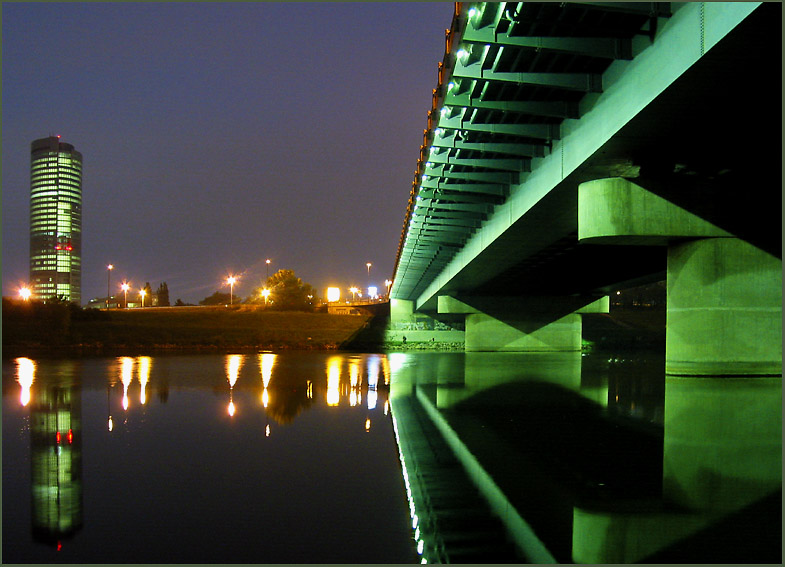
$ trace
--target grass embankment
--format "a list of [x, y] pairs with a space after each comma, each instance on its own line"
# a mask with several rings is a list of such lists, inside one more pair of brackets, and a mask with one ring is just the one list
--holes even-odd
[[367, 317], [344, 315], [329, 315], [325, 313], [276, 312], [248, 306], [224, 307], [187, 307], [114, 310], [91, 313], [87, 310], [30, 308], [33, 306], [9, 306], [4, 301], [3, 316], [3, 353], [57, 349], [183, 349], [270, 349], [337, 349], [353, 337], [365, 324]]

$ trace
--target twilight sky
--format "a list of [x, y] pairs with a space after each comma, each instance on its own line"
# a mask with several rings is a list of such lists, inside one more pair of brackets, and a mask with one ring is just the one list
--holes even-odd
[[107, 295], [107, 264], [113, 264], [112, 294], [126, 278], [137, 289], [147, 282], [154, 288], [167, 281], [171, 299], [195, 303], [218, 290], [227, 291], [226, 276], [240, 275], [235, 294], [244, 297], [265, 278], [265, 258], [271, 258], [270, 273], [286, 267], [323, 293], [327, 285], [367, 287], [367, 261], [372, 263], [370, 282], [381, 289], [392, 271], [422, 137], [453, 8], [453, 3], [3, 3], [2, 8], [2, 295], [14, 295], [28, 277], [30, 141], [58, 133], [84, 155], [82, 302]]

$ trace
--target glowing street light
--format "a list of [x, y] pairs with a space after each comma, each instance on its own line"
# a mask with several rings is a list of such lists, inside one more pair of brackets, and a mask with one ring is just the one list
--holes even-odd
[[107, 310], [109, 307], [109, 303], [111, 295], [110, 286], [110, 280], [111, 270], [115, 267], [111, 264], [110, 264], [108, 265], [107, 266], [107, 295], [106, 304]]
[[234, 283], [238, 280], [234, 276], [230, 276], [227, 278], [227, 282], [230, 286], [230, 304], [233, 304], [233, 287]]
[[358, 293], [359, 289], [356, 287], [352, 287], [348, 290], [352, 293], [353, 297], [353, 302], [356, 298], [356, 294]]
[[141, 288], [139, 293], [141, 297], [141, 307], [144, 307], [144, 298], [146, 294], [146, 290], [143, 288], [142, 290]]
[[372, 264], [371, 262], [367, 262], [366, 264], [368, 273], [368, 276], [370, 276], [370, 271]]
[[130, 288], [130, 286], [127, 282], [123, 282], [121, 286], [121, 288], [124, 293], [124, 305], [126, 309], [128, 307], [127, 298], [127, 293]]
[[340, 289], [336, 287], [327, 287], [327, 302], [336, 302], [340, 300]]
[[31, 290], [29, 288], [25, 287], [21, 287], [19, 290], [19, 295], [22, 299], [24, 301], [28, 301], [32, 294]]
[[267, 305], [269, 294], [270, 296], [270, 290], [265, 288], [265, 289], [262, 290], [261, 295], [263, 296], [265, 303], [265, 305]]
[[270, 259], [266, 259], [266, 276], [269, 280], [269, 268], [271, 261]]

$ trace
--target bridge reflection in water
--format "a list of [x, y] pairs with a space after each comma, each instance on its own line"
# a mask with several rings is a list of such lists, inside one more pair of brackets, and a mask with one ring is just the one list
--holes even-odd
[[662, 356], [623, 359], [577, 353], [390, 353], [391, 380], [390, 398], [416, 537], [424, 562], [534, 562], [627, 563], [651, 560], [657, 562], [777, 562], [781, 549], [781, 377], [762, 377], [754, 381], [722, 378], [727, 387], [701, 392], [695, 381], [665, 375]]

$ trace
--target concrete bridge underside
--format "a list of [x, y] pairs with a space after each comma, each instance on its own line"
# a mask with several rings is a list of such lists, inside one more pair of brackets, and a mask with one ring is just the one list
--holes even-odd
[[[606, 310], [610, 290], [667, 279], [663, 496], [693, 520], [699, 516], [714, 521], [751, 503], [736, 487], [755, 483], [760, 496], [781, 490], [781, 405], [782, 343], [781, 4], [738, 2], [674, 3], [507, 3], [457, 3], [412, 185], [391, 290], [391, 324], [427, 315], [442, 322], [465, 324], [466, 351], [577, 351], [581, 345], [581, 312]], [[600, 538], [614, 525], [624, 533], [632, 519], [665, 526], [662, 519], [625, 514], [605, 516], [589, 513], [574, 516]], [[614, 563], [612, 556], [573, 546], [575, 562]], [[608, 548], [632, 550], [629, 533]], [[699, 428], [689, 418], [702, 412], [711, 414]], [[767, 472], [753, 473], [753, 462]]]
[[[444, 319], [465, 317], [467, 350], [568, 350], [580, 347], [580, 309], [603, 309], [601, 298], [614, 289], [665, 279], [669, 280], [669, 372], [693, 374], [762, 374], [781, 373], [781, 71], [781, 5], [777, 3], [524, 3], [458, 4], [447, 42], [407, 210], [391, 294], [400, 306]], [[687, 337], [710, 331], [711, 353], [698, 344], [679, 346]], [[723, 332], [715, 332], [718, 319], [696, 321], [695, 312], [722, 310]], [[706, 281], [710, 277], [732, 278], [734, 290], [718, 280], [713, 288]], [[720, 295], [694, 304], [693, 299], [721, 289]], [[747, 356], [741, 351], [764, 343], [768, 346]]]

